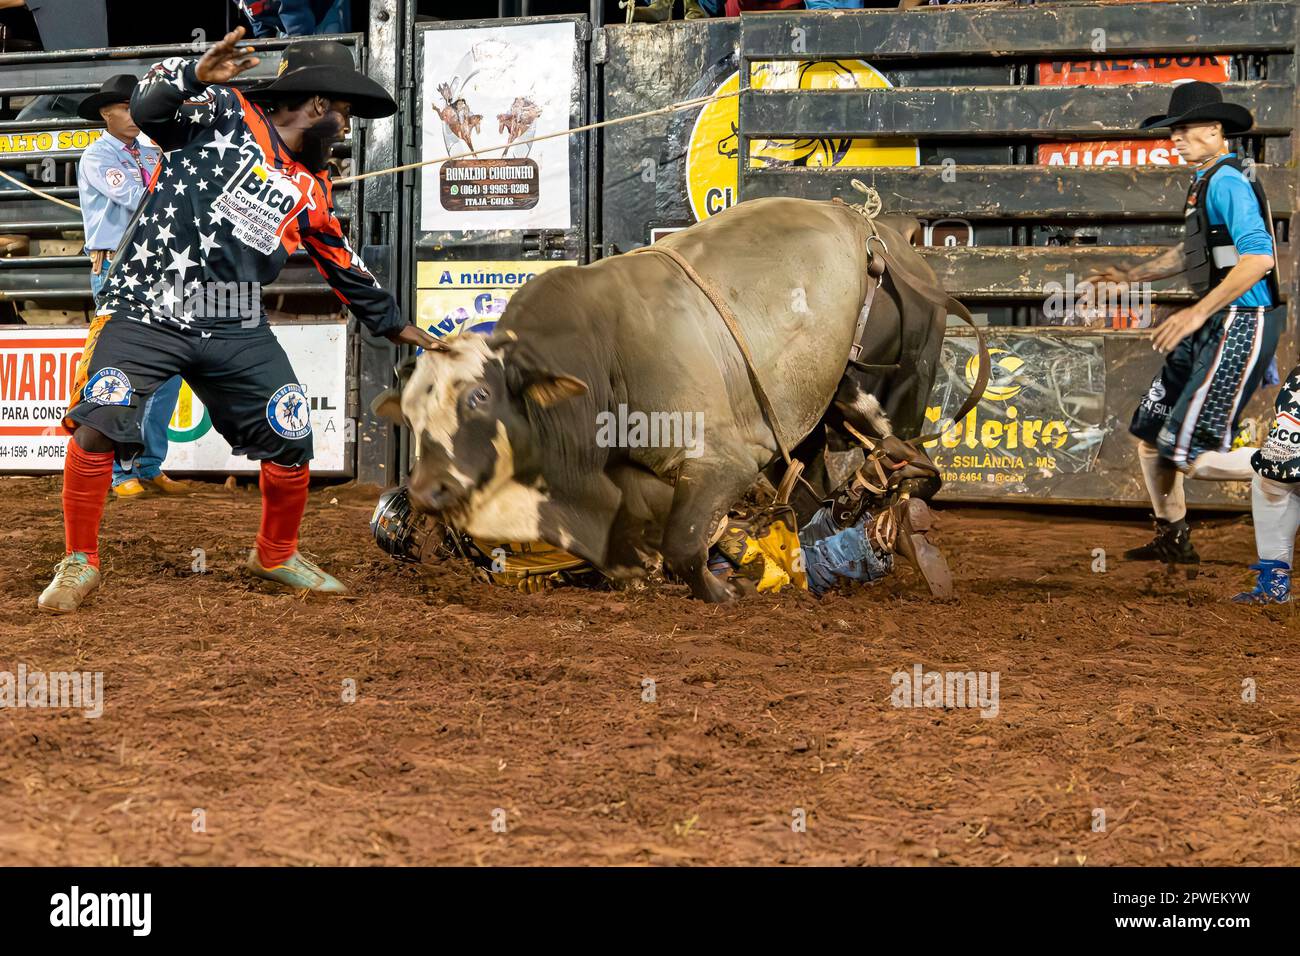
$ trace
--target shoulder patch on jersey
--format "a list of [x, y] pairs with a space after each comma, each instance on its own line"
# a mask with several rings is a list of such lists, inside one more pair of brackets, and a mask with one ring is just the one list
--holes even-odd
[[278, 435], [293, 440], [303, 438], [311, 432], [310, 413], [309, 403], [304, 388], [298, 383], [289, 383], [280, 387], [272, 396], [267, 405], [266, 416], [269, 424]]
[[105, 179], [109, 186], [113, 188], [120, 188], [126, 180], [125, 174], [119, 169], [108, 169], [105, 174]]
[[133, 386], [125, 373], [115, 367], [105, 367], [94, 374], [87, 382], [83, 390], [83, 396], [86, 401], [102, 405], [129, 405], [133, 391]]

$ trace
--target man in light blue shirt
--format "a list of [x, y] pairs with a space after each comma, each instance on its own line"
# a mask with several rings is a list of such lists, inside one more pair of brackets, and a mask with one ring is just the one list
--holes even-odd
[[[1152, 333], [1153, 346], [1167, 357], [1135, 411], [1129, 430], [1138, 438], [1137, 455], [1154, 512], [1156, 536], [1151, 543], [1125, 551], [1125, 559], [1188, 565], [1193, 572], [1201, 560], [1191, 541], [1182, 479], [1253, 480], [1252, 460], [1258, 451], [1236, 438], [1247, 403], [1263, 381], [1287, 321], [1277, 274], [1278, 255], [1268, 201], [1251, 165], [1241, 162], [1228, 140], [1251, 131], [1254, 121], [1247, 107], [1226, 102], [1215, 84], [1192, 81], [1174, 86], [1167, 113], [1148, 118], [1141, 129], [1169, 129], [1177, 152], [1194, 171], [1184, 208], [1184, 241], [1150, 260], [1097, 272], [1086, 281], [1118, 282], [1120, 289], [1181, 274], [1198, 300], [1164, 318]], [[1274, 576], [1261, 570], [1261, 582]]]
[[[78, 165], [78, 180], [87, 254], [92, 258], [91, 289], [97, 305], [110, 262], [150, 185], [161, 159], [159, 148], [138, 142], [140, 131], [129, 113], [129, 101], [138, 79], [128, 73], [113, 76], [80, 104], [78, 111], [81, 118], [106, 124], [106, 133], [85, 149]], [[113, 489], [118, 498], [129, 498], [144, 494], [147, 488], [170, 494], [186, 494], [190, 489], [186, 483], [171, 480], [160, 469], [167, 452], [167, 428], [182, 384], [178, 375], [163, 385], [148, 399], [143, 426], [145, 451], [133, 464], [114, 464]]]

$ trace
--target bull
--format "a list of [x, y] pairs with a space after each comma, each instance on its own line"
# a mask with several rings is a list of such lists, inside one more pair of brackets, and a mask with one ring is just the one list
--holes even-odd
[[[700, 599], [725, 602], [734, 593], [706, 569], [708, 545], [719, 522], [785, 447], [816, 451], [827, 426], [845, 419], [878, 435], [914, 436], [921, 428], [949, 309], [970, 315], [944, 293], [932, 271], [907, 240], [915, 220], [875, 220], [889, 254], [886, 278], [871, 301], [857, 369], [846, 376], [846, 361], [870, 287], [867, 218], [845, 203], [771, 197], [747, 202], [660, 241], [677, 251], [730, 306], [752, 354], [752, 371], [765, 389], [773, 416], [765, 416], [740, 349], [708, 296], [666, 255], [626, 255], [542, 273], [514, 294], [493, 336], [461, 335], [420, 356], [400, 389], [377, 398], [374, 411], [411, 429], [419, 449], [408, 488], [412, 503], [476, 538], [546, 542], [584, 558], [615, 580], [642, 575], [657, 557]], [[704, 429], [693, 444], [597, 440], [611, 416], [701, 421]]]

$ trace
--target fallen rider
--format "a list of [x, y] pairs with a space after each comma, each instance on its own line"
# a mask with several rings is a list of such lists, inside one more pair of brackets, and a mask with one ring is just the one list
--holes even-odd
[[[886, 507], [860, 469], [795, 533], [794, 509], [780, 500], [767, 506], [734, 511], [718, 526], [710, 553], [709, 570], [743, 588], [768, 593], [795, 586], [820, 596], [843, 582], [873, 582], [893, 572], [896, 554], [918, 569], [935, 598], [950, 599], [953, 585], [945, 558], [926, 538], [934, 520], [926, 503], [918, 498], [905, 497]], [[400, 560], [417, 563], [459, 556], [473, 565], [484, 580], [532, 593], [562, 584], [599, 585], [605, 580], [590, 564], [557, 548], [537, 542], [485, 542], [456, 531], [411, 507], [405, 486], [388, 491], [380, 498], [370, 525], [380, 549]]]

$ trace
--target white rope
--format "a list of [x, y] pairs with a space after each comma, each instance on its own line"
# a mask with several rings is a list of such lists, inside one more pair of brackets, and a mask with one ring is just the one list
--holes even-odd
[[[509, 145], [524, 145], [634, 121], [649, 117], [701, 106], [717, 100], [739, 96], [747, 90], [742, 89], [733, 92], [716, 94], [690, 99], [652, 110], [517, 141]], [[334, 180], [334, 184], [350, 183], [377, 176], [400, 172], [473, 156], [502, 149], [499, 145], [452, 156], [445, 156], [434, 159], [420, 161]]]
[[0, 170], [0, 177], [42, 198], [75, 211], [80, 212], [80, 207], [54, 196], [44, 191], [31, 186]]
[[[597, 129], [626, 123], [650, 117], [702, 106], [715, 101], [739, 96], [747, 90], [743, 89], [728, 93], [720, 93], [686, 100], [655, 109], [517, 141], [509, 145], [525, 145], [559, 137], [565, 137]], [[397, 166], [333, 180], [334, 185], [355, 182], [377, 176], [390, 174], [474, 156], [487, 152], [501, 150], [500, 145], [453, 156], [446, 156]], [[0, 171], [1, 177], [42, 198], [78, 212], [80, 207], [53, 196]]]

